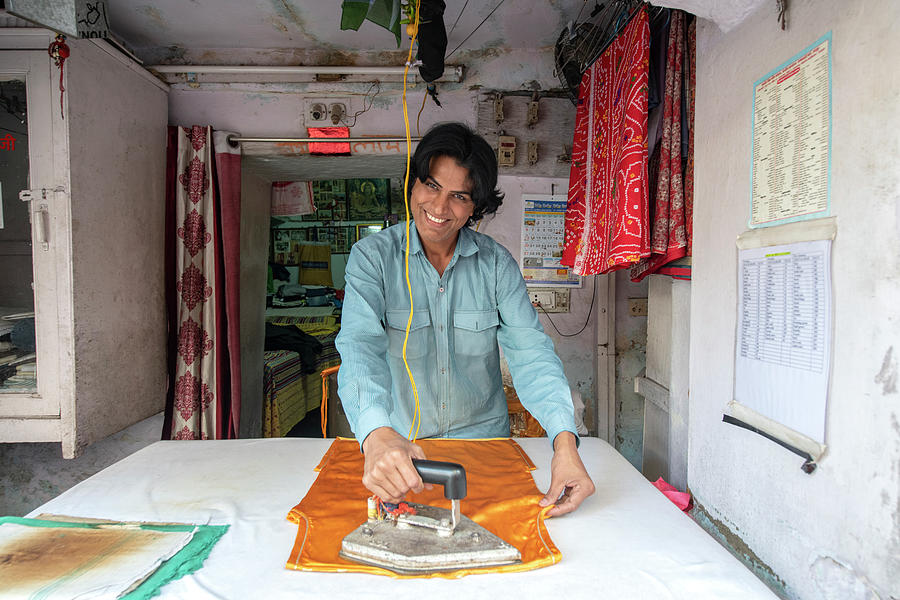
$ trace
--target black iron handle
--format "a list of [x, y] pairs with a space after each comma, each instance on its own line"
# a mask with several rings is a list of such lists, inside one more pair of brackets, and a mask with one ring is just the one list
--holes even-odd
[[425, 483], [439, 484], [443, 486], [445, 498], [452, 500], [458, 500], [464, 498], [467, 492], [465, 468], [461, 465], [456, 463], [418, 459], [412, 459], [412, 463]]

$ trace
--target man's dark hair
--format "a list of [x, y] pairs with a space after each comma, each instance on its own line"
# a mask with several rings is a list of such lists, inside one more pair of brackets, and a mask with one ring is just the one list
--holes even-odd
[[461, 166], [467, 169], [469, 181], [472, 185], [472, 199], [475, 205], [473, 213], [466, 225], [473, 225], [486, 215], [495, 213], [502, 203], [503, 195], [497, 188], [498, 169], [496, 154], [484, 138], [467, 125], [459, 122], [449, 122], [433, 126], [419, 142], [410, 164], [410, 194], [414, 177], [424, 184], [430, 174], [430, 166], [432, 158], [443, 156], [451, 157]]

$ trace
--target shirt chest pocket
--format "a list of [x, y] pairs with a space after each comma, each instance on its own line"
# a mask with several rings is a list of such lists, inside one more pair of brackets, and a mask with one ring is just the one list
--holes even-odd
[[[430, 313], [426, 310], [414, 311], [407, 344], [407, 359], [424, 357], [428, 352], [429, 342], [432, 337], [432, 331]], [[406, 335], [406, 328], [409, 317], [409, 310], [386, 310], [387, 330], [389, 341], [389, 354], [396, 357], [402, 357], [403, 346]]]
[[499, 324], [499, 318], [497, 310], [488, 310], [486, 311], [456, 311], [453, 316], [455, 353], [463, 355], [476, 356], [489, 354], [495, 351], [497, 347], [497, 328]]

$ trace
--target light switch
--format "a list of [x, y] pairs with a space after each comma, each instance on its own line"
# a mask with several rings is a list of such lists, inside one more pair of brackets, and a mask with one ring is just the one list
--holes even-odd
[[499, 136], [498, 157], [498, 165], [510, 167], [515, 166], [516, 137], [512, 136], [504, 136]]

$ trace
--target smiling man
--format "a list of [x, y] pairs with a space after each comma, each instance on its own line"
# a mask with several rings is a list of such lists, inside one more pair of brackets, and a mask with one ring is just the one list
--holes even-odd
[[[467, 227], [499, 208], [503, 196], [497, 189], [497, 161], [493, 150], [483, 138], [462, 123], [436, 125], [421, 140], [411, 161], [409, 206], [412, 219], [409, 243], [409, 278], [413, 299], [413, 313], [405, 353], [419, 395], [421, 425], [417, 437], [491, 438], [509, 436], [507, 404], [502, 385], [498, 345], [503, 348], [521, 402], [542, 424], [554, 446], [550, 488], [540, 504], [555, 504], [550, 516], [570, 512], [595, 490], [579, 456], [570, 391], [561, 364], [531, 304], [517, 263], [503, 246]], [[415, 399], [402, 354], [410, 308], [404, 263], [407, 241], [403, 223], [355, 243], [346, 268], [342, 327], [335, 343], [343, 361], [338, 376], [339, 394], [351, 426], [365, 454], [363, 484], [382, 499], [397, 503], [408, 491], [418, 492], [425, 488], [410, 458], [426, 458], [422, 448], [406, 439], [414, 431]]]

